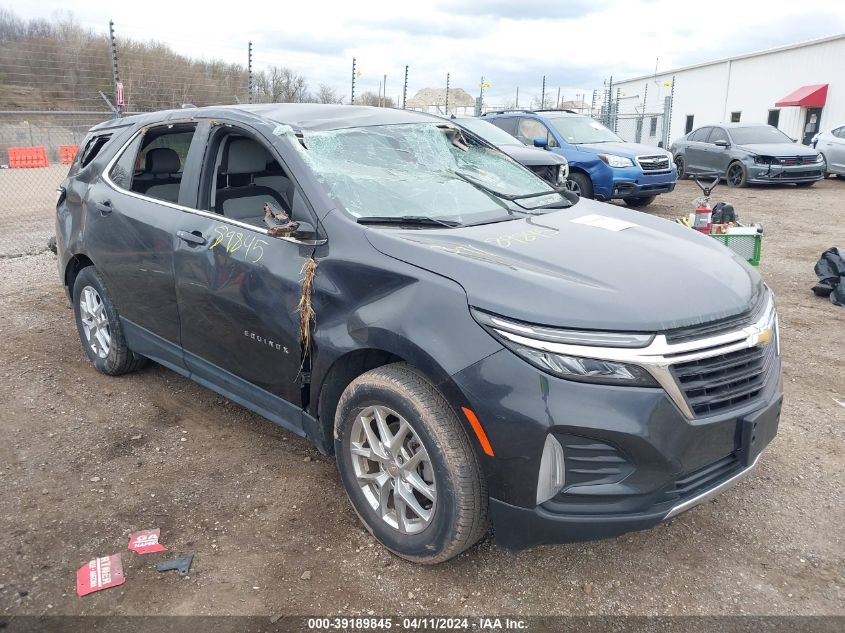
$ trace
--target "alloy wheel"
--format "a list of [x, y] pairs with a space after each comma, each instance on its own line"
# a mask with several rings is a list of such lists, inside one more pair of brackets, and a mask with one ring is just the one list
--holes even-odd
[[108, 319], [103, 301], [96, 289], [90, 286], [85, 286], [80, 294], [79, 303], [80, 317], [87, 342], [94, 354], [101, 358], [106, 358], [110, 352], [111, 338]]
[[580, 196], [581, 195], [581, 191], [580, 187], [576, 181], [569, 179], [567, 179], [564, 186], [566, 190], [570, 191]]
[[388, 407], [378, 405], [368, 407], [361, 411], [353, 424], [349, 445], [355, 477], [360, 488], [370, 506], [385, 523], [404, 534], [414, 534], [422, 531], [429, 525], [434, 515], [437, 497], [433, 467], [429, 455], [412, 426], [407, 420]]
[[742, 183], [743, 175], [743, 171], [741, 166], [737, 164], [733, 164], [729, 169], [727, 174], [727, 178], [730, 184], [734, 186], [737, 186]]
[[675, 161], [677, 170], [677, 175], [678, 179], [683, 179], [686, 175], [684, 171], [684, 162], [682, 158], [678, 157]]

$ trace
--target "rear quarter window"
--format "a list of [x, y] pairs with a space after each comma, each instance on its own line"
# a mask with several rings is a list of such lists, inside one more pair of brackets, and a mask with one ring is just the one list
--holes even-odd
[[112, 137], [111, 133], [93, 135], [87, 142], [78, 156], [79, 164], [79, 168], [84, 168], [96, 158]]

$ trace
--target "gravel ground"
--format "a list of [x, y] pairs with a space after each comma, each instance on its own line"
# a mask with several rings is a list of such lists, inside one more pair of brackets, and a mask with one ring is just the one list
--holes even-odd
[[[83, 355], [51, 253], [0, 259], [0, 406], [3, 412], [0, 424], [0, 608], [7, 614], [424, 614], [808, 614], [845, 614], [845, 449], [845, 310], [812, 295], [813, 265], [824, 248], [845, 244], [845, 179], [833, 179], [811, 188], [717, 190], [733, 202], [743, 221], [765, 224], [762, 273], [778, 297], [782, 328], [786, 400], [779, 435], [765, 453], [755, 474], [717, 499], [651, 530], [600, 542], [538, 548], [513, 555], [497, 548], [489, 537], [457, 559], [430, 569], [407, 563], [384, 551], [359, 524], [339, 483], [334, 463], [297, 437], [155, 364], [136, 374], [114, 379], [96, 373]], [[79, 599], [75, 593], [75, 570], [89, 559], [122, 551], [128, 581], [122, 586]], [[129, 532], [159, 526], [169, 555], [196, 554], [189, 578], [153, 570], [162, 555], [137, 556], [125, 550]], [[648, 211], [668, 218], [690, 211], [697, 189], [683, 181], [675, 193], [661, 197]]]

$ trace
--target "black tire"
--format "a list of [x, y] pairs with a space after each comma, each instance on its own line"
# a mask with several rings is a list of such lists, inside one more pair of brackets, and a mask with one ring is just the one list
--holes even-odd
[[629, 197], [623, 198], [624, 203], [630, 207], [639, 208], [643, 208], [648, 206], [656, 199], [656, 195], [652, 195], [650, 196], [643, 196]]
[[729, 165], [726, 171], [725, 178], [728, 186], [734, 188], [742, 188], [747, 187], [747, 171], [745, 167], [741, 162], [735, 161]]
[[581, 197], [591, 199], [594, 197], [594, 191], [591, 179], [588, 175], [580, 172], [570, 172], [567, 182], [567, 188], [576, 193]]
[[675, 162], [677, 170], [677, 180], [685, 180], [689, 178], [689, 174], [686, 172], [685, 163], [683, 157], [679, 156], [675, 158]]
[[796, 186], [802, 188], [807, 188], [811, 187], [816, 184], [817, 181], [810, 181], [808, 182], [802, 182], [796, 183]]
[[[137, 370], [145, 364], [147, 359], [133, 352], [127, 347], [118, 314], [102, 278], [93, 266], [88, 266], [80, 271], [75, 280], [72, 294], [75, 318], [78, 332], [83, 348], [91, 362], [98, 371], [111, 376], [116, 376]], [[96, 295], [96, 305], [101, 308], [104, 320], [100, 329], [105, 328], [109, 340], [107, 346], [103, 345], [90, 326], [83, 322], [81, 298], [85, 289], [92, 289]], [[86, 297], [94, 296], [86, 293]]]
[[[335, 416], [335, 449], [340, 476], [354, 510], [370, 533], [397, 556], [421, 564], [436, 564], [456, 556], [476, 543], [486, 532], [489, 526], [487, 489], [478, 458], [454, 412], [440, 393], [423, 375], [407, 364], [397, 363], [373, 369], [354, 380], [342, 394]], [[359, 451], [371, 450], [369, 443], [354, 442], [371, 407], [380, 407], [380, 411], [390, 410], [408, 422], [418, 451], [425, 450], [430, 461], [428, 474], [423, 470], [412, 471], [431, 480], [436, 493], [429, 509], [429, 522], [417, 533], [403, 533], [382, 516], [375, 489], [364, 490], [355, 469], [366, 474], [389, 472], [370, 458], [352, 454], [353, 446]], [[396, 487], [400, 482], [393, 479], [378, 486], [379, 492], [388, 485], [385, 507], [397, 518]], [[394, 433], [400, 424], [400, 418], [391, 415], [384, 418]], [[362, 464], [372, 465], [372, 469], [362, 470]]]

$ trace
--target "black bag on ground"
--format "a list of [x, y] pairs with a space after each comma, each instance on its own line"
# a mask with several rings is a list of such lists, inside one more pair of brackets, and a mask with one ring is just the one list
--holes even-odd
[[831, 302], [836, 305], [845, 307], [845, 251], [833, 246], [822, 254], [814, 269], [820, 281], [811, 289], [817, 296], [829, 296]]

